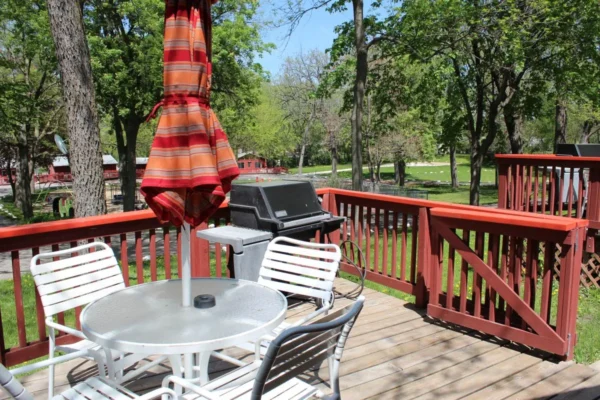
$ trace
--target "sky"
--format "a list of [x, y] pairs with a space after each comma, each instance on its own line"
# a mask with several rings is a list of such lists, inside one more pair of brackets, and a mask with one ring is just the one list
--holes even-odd
[[[311, 50], [316, 49], [324, 51], [332, 46], [335, 37], [334, 28], [344, 22], [352, 20], [352, 11], [350, 10], [340, 13], [329, 14], [325, 9], [320, 9], [312, 12], [306, 16], [304, 18], [288, 40], [286, 36], [288, 29], [287, 27], [277, 28], [266, 28], [262, 33], [262, 37], [265, 42], [276, 44], [277, 48], [272, 51], [271, 54], [267, 54], [258, 60], [262, 65], [273, 77], [277, 76], [283, 63], [286, 58], [294, 56], [301, 52], [308, 52]], [[273, 14], [272, 5], [263, 3], [260, 10], [266, 18]], [[284, 0], [271, 0], [276, 3]]]

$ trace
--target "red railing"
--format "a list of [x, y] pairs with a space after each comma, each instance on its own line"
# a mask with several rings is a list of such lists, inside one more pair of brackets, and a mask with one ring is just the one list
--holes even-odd
[[[161, 275], [168, 279], [180, 275], [181, 267], [179, 254], [181, 235], [180, 230], [159, 224], [153, 213], [148, 211], [141, 211], [20, 226], [0, 229], [0, 253], [7, 255], [11, 263], [13, 281], [11, 294], [14, 309], [7, 309], [4, 303], [0, 316], [0, 358], [2, 363], [9, 367], [47, 354], [48, 346], [42, 306], [29, 275], [21, 274], [22, 267], [28, 265], [32, 256], [42, 251], [52, 251], [67, 247], [76, 247], [81, 241], [90, 242], [96, 240], [101, 240], [111, 245], [120, 260], [126, 284], [139, 284], [146, 280], [157, 281], [158, 275], [157, 259], [162, 261]], [[220, 251], [211, 252], [207, 242], [196, 239], [195, 230], [191, 235], [193, 243], [191, 247], [192, 274], [197, 277], [223, 274], [222, 255]], [[217, 225], [226, 224], [229, 217], [227, 208], [223, 207], [208, 223]], [[77, 340], [67, 334], [57, 339], [61, 343]], [[16, 342], [7, 343], [7, 338], [16, 337]], [[196, 229], [205, 229], [209, 224], [204, 224]], [[78, 311], [73, 321], [78, 325]], [[61, 323], [64, 323], [65, 316], [60, 314]], [[214, 266], [211, 273], [211, 260]]]
[[594, 236], [600, 228], [600, 157], [582, 157], [547, 155], [503, 155], [496, 155], [499, 171], [498, 204], [499, 208], [551, 215], [557, 215], [574, 218], [584, 218], [590, 221], [586, 251], [594, 252]]
[[240, 172], [242, 175], [247, 174], [280, 174], [284, 173], [286, 174], [288, 173], [288, 169], [284, 167], [274, 167], [272, 168], [242, 168], [241, 167]]
[[[577, 282], [580, 270], [582, 232], [588, 221], [530, 214], [505, 210], [493, 210], [421, 200], [334, 189], [319, 189], [318, 193], [323, 199], [323, 207], [336, 214], [347, 216], [347, 221], [340, 231], [321, 239], [337, 243], [346, 240], [354, 241], [365, 253], [367, 279], [414, 296], [418, 307], [428, 307], [428, 313], [432, 316], [571, 358], [575, 341], [575, 317], [577, 310]], [[30, 277], [20, 271], [34, 253], [75, 245], [82, 241], [103, 240], [112, 245], [121, 261], [126, 282], [134, 284], [179, 276], [180, 232], [159, 224], [150, 210], [0, 229], [0, 252], [11, 256], [13, 279], [9, 293], [5, 289], [0, 318], [0, 358], [5, 365], [11, 366], [47, 354], [47, 341], [42, 308]], [[192, 235], [192, 276], [220, 276], [228, 273], [224, 267], [227, 255], [218, 244], [212, 247]], [[562, 245], [560, 281], [553, 279], [549, 250], [556, 242]], [[215, 218], [199, 228], [229, 223], [227, 206], [221, 208]], [[341, 270], [354, 274], [358, 271], [344, 262]], [[65, 317], [77, 325], [77, 315]], [[59, 341], [74, 340], [64, 335]], [[462, 241], [454, 236], [454, 232], [462, 236]], [[6, 304], [9, 295], [13, 304]], [[558, 288], [558, 298], [552, 295]], [[539, 254], [543, 244], [546, 250]], [[361, 263], [355, 253], [355, 262]], [[454, 280], [445, 277], [456, 276]]]
[[[426, 308], [430, 316], [555, 353], [569, 359], [573, 357], [575, 341], [575, 324], [584, 232], [588, 224], [585, 220], [475, 207], [328, 188], [323, 202], [331, 212], [348, 217], [341, 231], [328, 239], [337, 244], [350, 239], [360, 247], [367, 260], [366, 279], [415, 296], [416, 306]], [[554, 276], [555, 244], [563, 246], [559, 259], [561, 275], [560, 281]], [[342, 271], [356, 274], [356, 268], [342, 263]], [[558, 302], [552, 295], [552, 290], [558, 290]], [[444, 241], [451, 244], [443, 248]]]
[[[56, 173], [52, 174], [38, 174], [33, 177], [38, 183], [61, 182], [73, 182], [73, 177], [71, 173]], [[119, 171], [104, 171], [103, 174], [105, 180], [112, 180], [119, 179]], [[145, 169], [136, 169], [136, 178], [141, 179], [144, 175]], [[5, 178], [4, 180], [0, 179], [0, 184], [8, 184], [8, 180], [7, 177], [0, 177], [1, 178]]]

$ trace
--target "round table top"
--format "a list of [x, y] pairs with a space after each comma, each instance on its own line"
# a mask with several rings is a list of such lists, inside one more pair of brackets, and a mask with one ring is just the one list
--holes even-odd
[[182, 306], [182, 280], [161, 281], [138, 285], [126, 288], [95, 301], [86, 306], [81, 315], [82, 330], [89, 340], [108, 348], [124, 352], [148, 354], [182, 354], [215, 350], [258, 339], [273, 330], [284, 320], [287, 307], [287, 299], [279, 292], [254, 282], [233, 279], [201, 278], [191, 280], [192, 297], [202, 294], [209, 294], [215, 296], [216, 304], [213, 308], [203, 309]]

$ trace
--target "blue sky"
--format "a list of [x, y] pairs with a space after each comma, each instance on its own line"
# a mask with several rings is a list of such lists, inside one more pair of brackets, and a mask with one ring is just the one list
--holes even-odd
[[[296, 55], [302, 51], [307, 52], [314, 49], [325, 50], [331, 46], [335, 37], [334, 28], [344, 22], [352, 19], [352, 10], [347, 10], [346, 12], [330, 14], [324, 8], [313, 12], [305, 17], [293, 33], [289, 41], [286, 39], [287, 27], [279, 28], [268, 28], [263, 31], [263, 41], [275, 44], [277, 48], [259, 60], [265, 69], [270, 72], [273, 78], [277, 75], [281, 66], [286, 58]], [[261, 11], [266, 18], [272, 17], [272, 6], [264, 2], [261, 6]], [[276, 3], [284, 0], [272, 0]]]

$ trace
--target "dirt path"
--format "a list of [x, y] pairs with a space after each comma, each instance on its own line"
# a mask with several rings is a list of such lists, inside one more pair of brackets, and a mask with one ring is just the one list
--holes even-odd
[[[410, 167], [415, 167], [438, 166], [447, 166], [451, 164], [442, 162], [430, 162], [432, 163], [424, 162], [416, 162], [414, 163], [408, 163], [407, 166]], [[314, 172], [302, 174], [303, 175], [326, 175], [331, 174], [331, 171], [317, 171], [319, 172]], [[353, 170], [350, 168], [345, 168], [343, 169], [338, 169], [337, 173], [342, 172], [348, 172]], [[392, 167], [395, 165], [393, 164], [384, 164], [380, 166], [383, 168]], [[368, 171], [368, 167], [363, 167], [363, 171]]]

